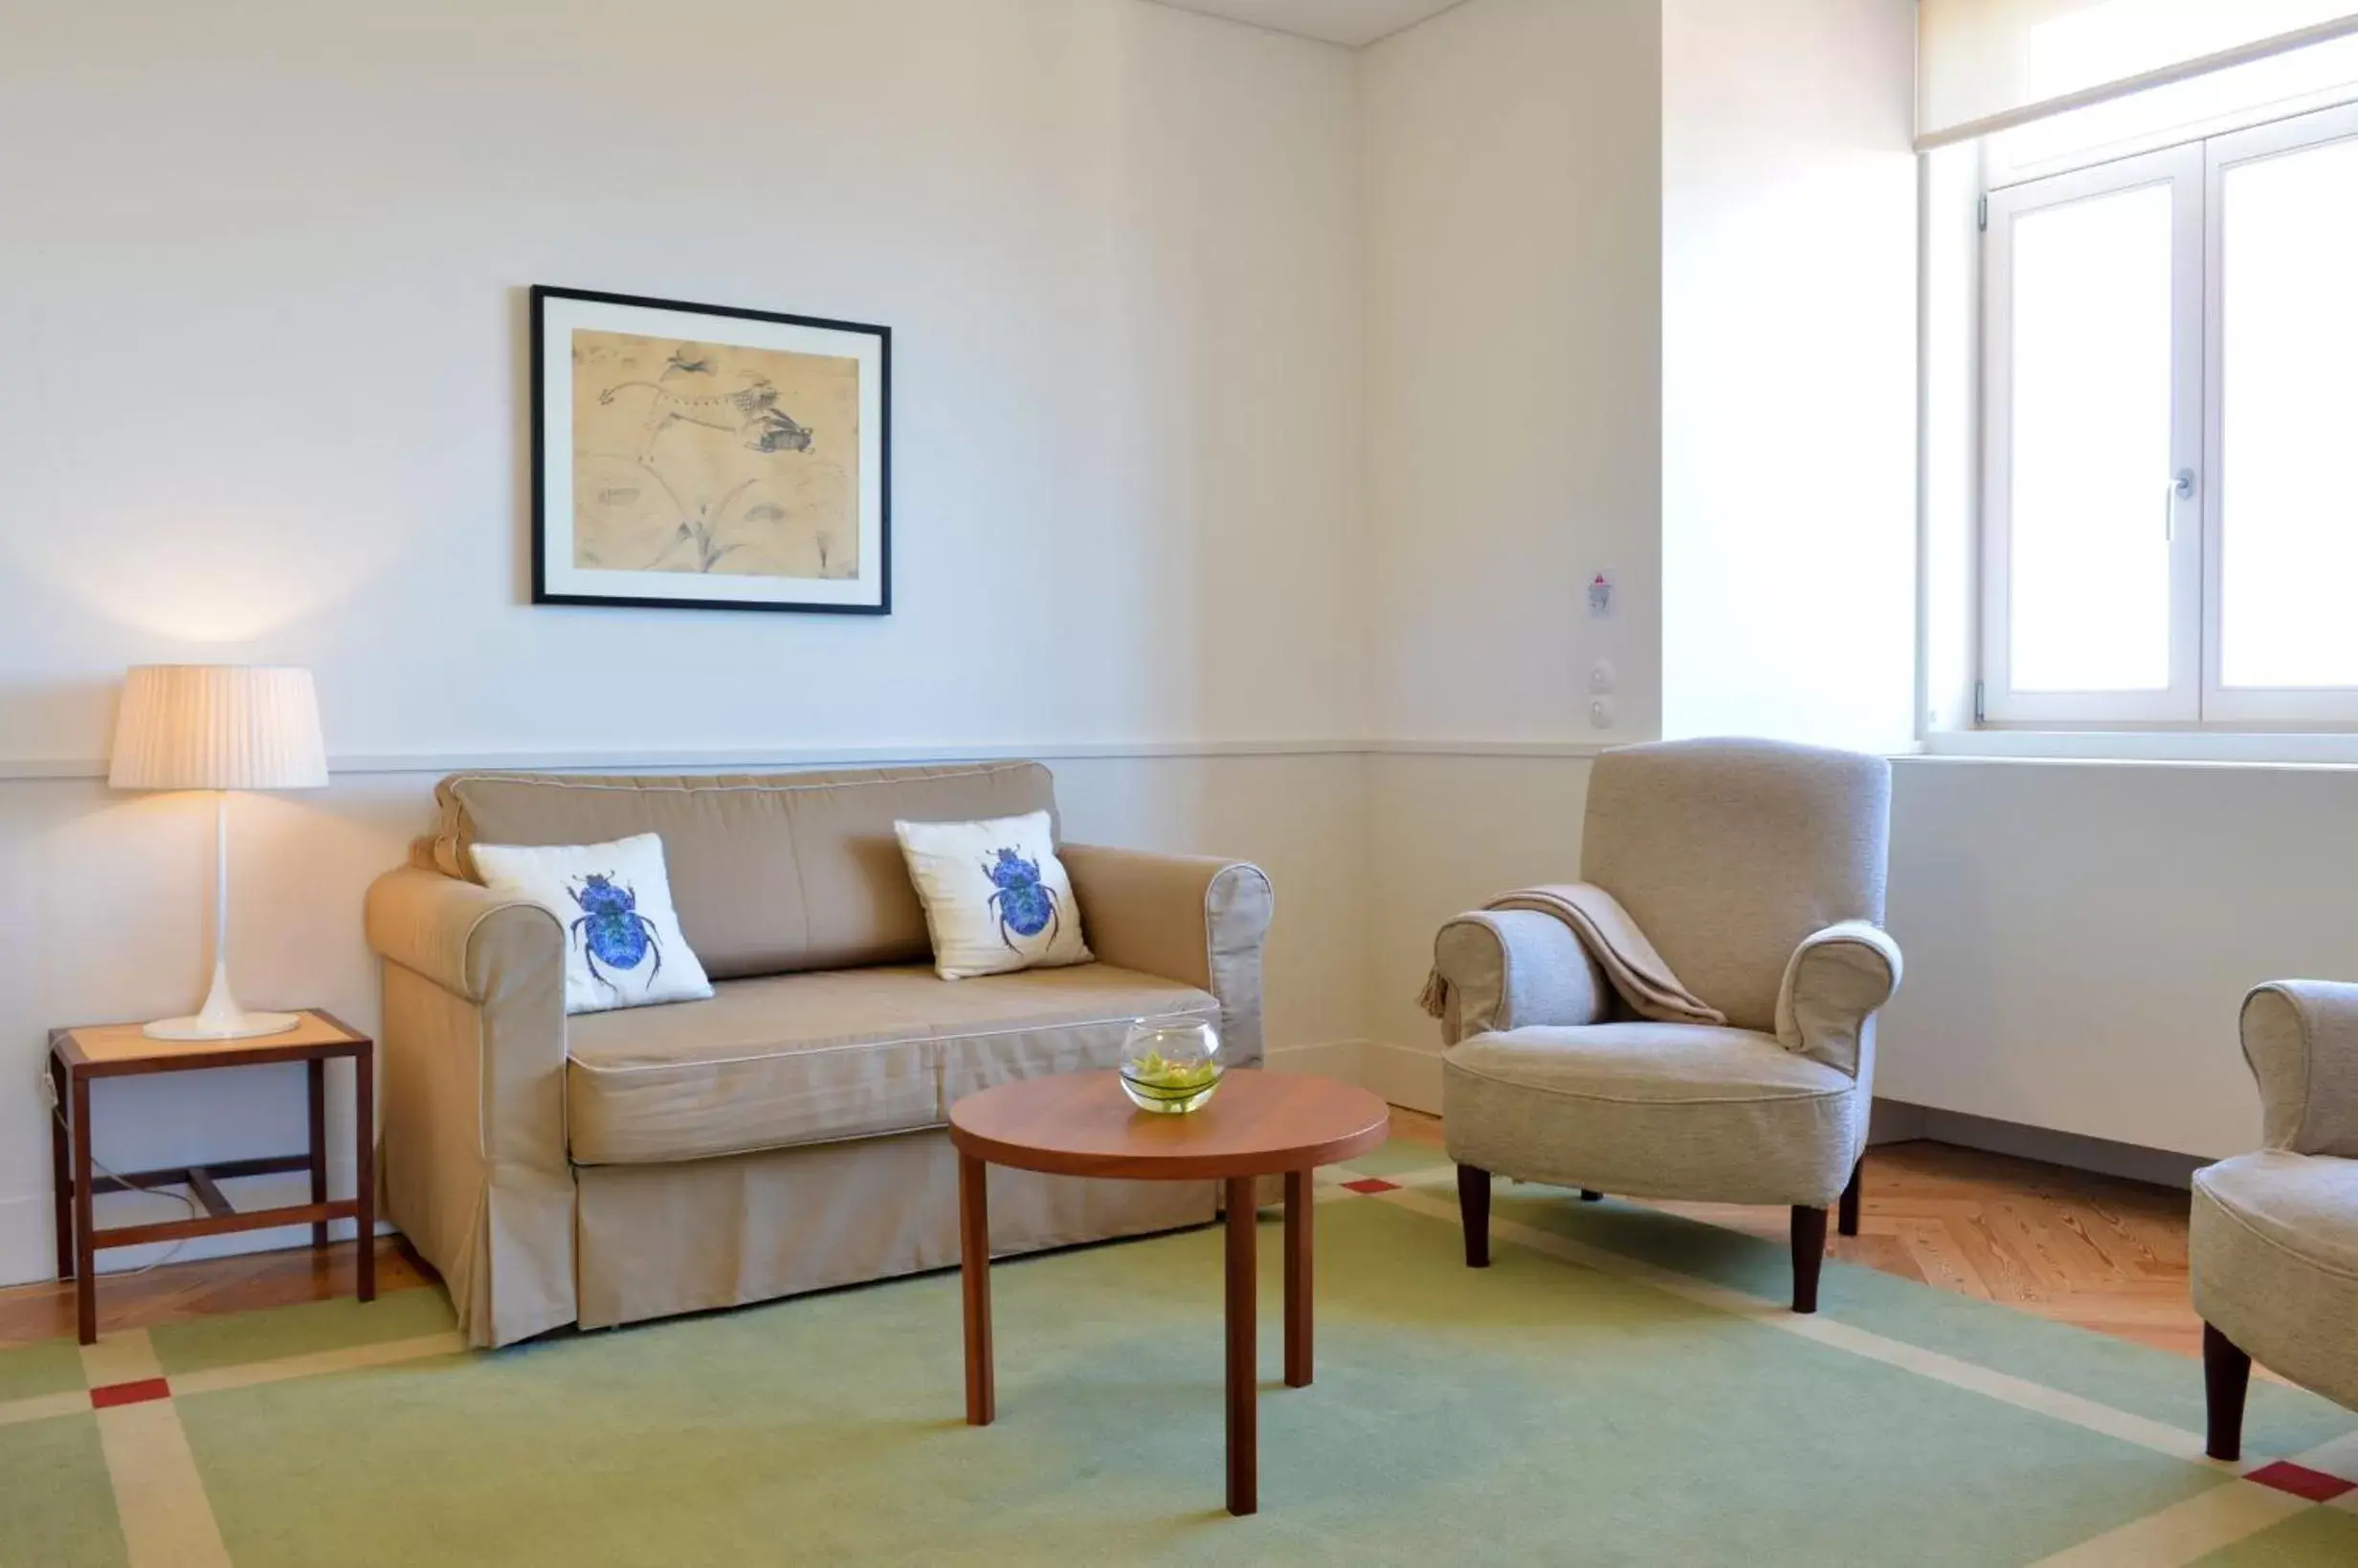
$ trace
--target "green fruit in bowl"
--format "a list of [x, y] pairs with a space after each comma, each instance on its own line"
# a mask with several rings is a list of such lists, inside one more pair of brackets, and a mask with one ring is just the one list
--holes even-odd
[[1153, 1112], [1183, 1113], [1195, 1110], [1208, 1100], [1222, 1072], [1215, 1061], [1175, 1062], [1151, 1052], [1123, 1063], [1120, 1074], [1125, 1093], [1140, 1108]]
[[1132, 1082], [1147, 1088], [1174, 1091], [1188, 1091], [1202, 1088], [1217, 1080], [1219, 1070], [1214, 1062], [1175, 1063], [1168, 1060], [1158, 1053], [1151, 1052], [1124, 1065], [1123, 1071]]

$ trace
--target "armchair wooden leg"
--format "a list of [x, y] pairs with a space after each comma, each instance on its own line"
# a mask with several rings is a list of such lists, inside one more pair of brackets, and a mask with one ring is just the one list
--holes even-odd
[[1840, 1196], [1837, 1214], [1837, 1226], [1839, 1234], [1846, 1237], [1857, 1237], [1859, 1233], [1860, 1207], [1862, 1185], [1863, 1157], [1855, 1166], [1850, 1182]]
[[1457, 1182], [1466, 1263], [1469, 1268], [1485, 1268], [1489, 1266], [1489, 1220], [1491, 1177], [1488, 1171], [1463, 1164], [1457, 1166]]
[[2240, 1458], [2240, 1440], [2252, 1358], [2215, 1328], [2206, 1323], [2202, 1334], [2208, 1415], [2207, 1453], [2213, 1459], [2233, 1462]]
[[1588, 1203], [1601, 1202], [1604, 1196], [1603, 1192], [1592, 1189], [1581, 1188], [1580, 1193], [1581, 1202]]
[[1826, 1243], [1828, 1214], [1826, 1208], [1796, 1206], [1791, 1209], [1791, 1242], [1794, 1282], [1792, 1309], [1796, 1314], [1813, 1314], [1816, 1311], [1819, 1279]]

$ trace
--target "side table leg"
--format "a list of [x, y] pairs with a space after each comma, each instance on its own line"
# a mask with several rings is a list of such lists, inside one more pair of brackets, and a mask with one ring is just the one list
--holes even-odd
[[95, 1234], [93, 1213], [93, 1156], [90, 1118], [90, 1081], [78, 1073], [70, 1075], [70, 1102], [74, 1188], [73, 1226], [76, 1266], [78, 1330], [79, 1344], [94, 1344], [98, 1337], [95, 1288]]
[[61, 1281], [77, 1277], [76, 1236], [73, 1208], [75, 1190], [71, 1135], [67, 1119], [70, 1105], [69, 1091], [63, 1067], [53, 1055], [48, 1068], [55, 1096], [51, 1125], [56, 1242], [57, 1276]]
[[354, 1056], [355, 1106], [357, 1296], [362, 1303], [374, 1301], [376, 1294], [376, 1244], [374, 1232], [376, 1218], [375, 1120], [373, 1088], [373, 1050], [367, 1049]]
[[1228, 1179], [1225, 1193], [1227, 1508], [1233, 1515], [1248, 1515], [1257, 1512], [1257, 1286], [1256, 1180], [1248, 1177]]
[[[325, 1132], [325, 1061], [315, 1057], [306, 1063], [309, 1140], [308, 1144], [311, 1204], [322, 1204], [327, 1202], [327, 1151]], [[330, 1226], [323, 1221], [313, 1226], [313, 1245], [316, 1250], [328, 1247]]]
[[1313, 1380], [1313, 1230], [1314, 1196], [1311, 1171], [1287, 1172], [1284, 1181], [1284, 1308], [1285, 1382], [1292, 1387], [1309, 1386]]
[[989, 1425], [995, 1417], [995, 1398], [990, 1317], [990, 1255], [986, 1161], [961, 1153], [959, 1159], [959, 1184], [967, 1417], [969, 1425]]

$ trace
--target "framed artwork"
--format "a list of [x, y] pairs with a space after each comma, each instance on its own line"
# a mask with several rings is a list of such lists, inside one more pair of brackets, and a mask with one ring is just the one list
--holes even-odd
[[533, 603], [886, 614], [890, 608], [889, 459], [890, 333], [886, 327], [726, 307], [538, 286], [531, 288]]

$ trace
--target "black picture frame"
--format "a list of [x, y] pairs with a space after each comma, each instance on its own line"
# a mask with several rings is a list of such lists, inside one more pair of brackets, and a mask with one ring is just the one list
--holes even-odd
[[[531, 602], [535, 605], [734, 610], [883, 616], [892, 610], [891, 484], [892, 469], [891, 329], [885, 325], [746, 308], [536, 284], [529, 289], [531, 522]], [[679, 572], [685, 591], [678, 596], [638, 591], [581, 591], [568, 581], [584, 574], [568, 563], [559, 568], [569, 583], [553, 586], [550, 463], [551, 427], [570, 432], [572, 384], [551, 386], [547, 358], [550, 308], [559, 302], [668, 313], [721, 322], [748, 321], [875, 340], [877, 356], [875, 485], [877, 507], [872, 601], [815, 601], [808, 599], [697, 596], [691, 585], [711, 580], [700, 572]], [[566, 493], [570, 496], [570, 443], [558, 457], [568, 465]], [[789, 584], [807, 580], [779, 577], [749, 580]], [[865, 463], [867, 424], [863, 422], [860, 460]], [[858, 583], [867, 590], [864, 548]], [[615, 573], [644, 580], [653, 573]], [[724, 342], [724, 333], [699, 335]], [[563, 533], [570, 541], [569, 519]]]

